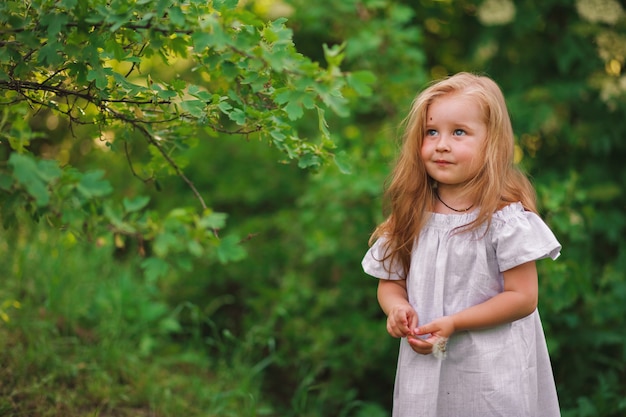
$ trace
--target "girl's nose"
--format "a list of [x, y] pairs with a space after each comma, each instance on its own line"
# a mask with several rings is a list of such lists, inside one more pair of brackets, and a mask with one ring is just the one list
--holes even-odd
[[444, 135], [440, 135], [438, 139], [436, 146], [436, 150], [440, 152], [449, 151], [450, 149], [449, 143], [449, 139]]

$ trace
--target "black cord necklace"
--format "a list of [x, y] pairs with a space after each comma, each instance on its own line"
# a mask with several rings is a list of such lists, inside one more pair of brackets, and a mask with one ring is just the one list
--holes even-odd
[[468, 207], [464, 209], [456, 209], [452, 207], [451, 207], [442, 200], [439, 195], [437, 190], [435, 190], [435, 194], [438, 200], [446, 207], [453, 211], [461, 213], [466, 212], [472, 208], [474, 204], [473, 204]]

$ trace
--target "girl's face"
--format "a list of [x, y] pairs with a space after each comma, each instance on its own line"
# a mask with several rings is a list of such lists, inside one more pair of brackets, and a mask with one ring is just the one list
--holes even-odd
[[484, 162], [482, 154], [483, 145], [487, 135], [487, 128], [482, 110], [475, 99], [461, 93], [453, 93], [436, 98], [430, 105], [427, 112], [425, 131], [421, 152], [421, 157], [424, 162], [428, 174], [437, 181], [441, 190], [458, 188], [463, 186], [476, 175]]

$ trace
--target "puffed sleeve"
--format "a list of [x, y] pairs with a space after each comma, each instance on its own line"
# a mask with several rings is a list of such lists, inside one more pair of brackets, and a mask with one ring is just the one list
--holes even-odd
[[362, 261], [363, 270], [368, 274], [374, 277], [381, 279], [397, 280], [404, 279], [402, 269], [399, 264], [395, 263], [389, 267], [385, 268], [389, 261], [383, 262], [383, 260], [385, 253], [385, 248], [386, 238], [379, 238], [370, 248], [365, 255]]
[[549, 228], [537, 214], [524, 210], [520, 203], [515, 203], [504, 208], [495, 214], [492, 225], [492, 242], [495, 248], [499, 268], [501, 272], [511, 269], [524, 263], [549, 257], [554, 260], [560, 255], [561, 245]]

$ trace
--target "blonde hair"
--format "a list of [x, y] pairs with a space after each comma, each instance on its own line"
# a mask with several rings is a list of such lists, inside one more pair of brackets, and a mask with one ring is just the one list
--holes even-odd
[[526, 210], [536, 212], [535, 192], [529, 180], [514, 164], [514, 136], [504, 97], [498, 85], [488, 77], [462, 72], [432, 84], [417, 96], [406, 119], [401, 151], [385, 191], [386, 220], [376, 228], [370, 240], [370, 244], [383, 235], [387, 240], [383, 260], [385, 265], [400, 264], [407, 276], [413, 246], [435, 205], [434, 181], [428, 175], [420, 153], [425, 133], [426, 117], [429, 107], [437, 98], [453, 94], [460, 94], [473, 98], [482, 111], [487, 128], [487, 136], [480, 153], [484, 158], [484, 163], [475, 177], [468, 182], [464, 191], [479, 209], [476, 219], [461, 229], [465, 231], [475, 230], [485, 224], [489, 227], [493, 213], [513, 202], [521, 202]]

